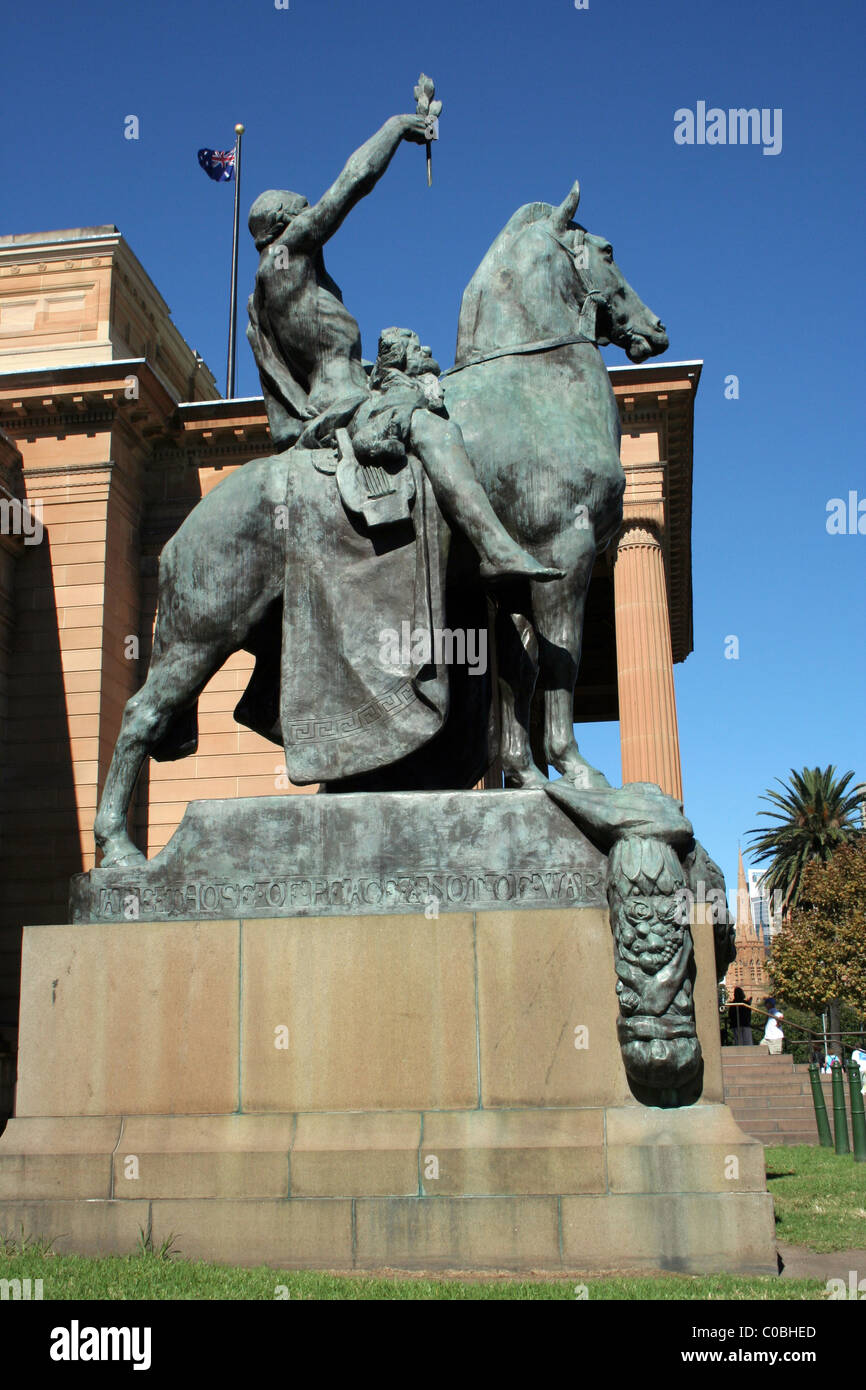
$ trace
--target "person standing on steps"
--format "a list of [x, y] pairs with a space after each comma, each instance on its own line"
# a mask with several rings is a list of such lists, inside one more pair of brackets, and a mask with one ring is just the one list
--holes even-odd
[[751, 996], [747, 999], [742, 988], [738, 986], [734, 988], [733, 1001], [728, 1007], [729, 1020], [732, 1029], [734, 1046], [753, 1046], [753, 1039], [751, 1025]]

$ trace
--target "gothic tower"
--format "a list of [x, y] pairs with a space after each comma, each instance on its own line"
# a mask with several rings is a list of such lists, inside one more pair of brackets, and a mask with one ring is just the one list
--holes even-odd
[[738, 852], [738, 878], [736, 924], [736, 957], [725, 978], [729, 1000], [736, 986], [742, 987], [747, 998], [751, 998], [756, 1005], [773, 990], [767, 970], [767, 958], [762, 936], [757, 932], [753, 922], [749, 892], [741, 849]]

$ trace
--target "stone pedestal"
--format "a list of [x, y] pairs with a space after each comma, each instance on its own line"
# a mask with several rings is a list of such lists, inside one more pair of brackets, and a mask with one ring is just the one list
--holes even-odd
[[58, 1252], [121, 1253], [135, 1250], [140, 1230], [194, 1258], [289, 1268], [556, 1271], [647, 1270], [776, 1273], [773, 1210], [766, 1189], [762, 1146], [741, 1133], [723, 1100], [711, 930], [695, 927], [698, 1027], [705, 1061], [701, 1102], [677, 1111], [644, 1107], [631, 1095], [617, 1043], [614, 956], [606, 908], [531, 905], [519, 908], [386, 914], [153, 922], [100, 922], [25, 929], [17, 1112], [0, 1142], [0, 1227], [51, 1238]]

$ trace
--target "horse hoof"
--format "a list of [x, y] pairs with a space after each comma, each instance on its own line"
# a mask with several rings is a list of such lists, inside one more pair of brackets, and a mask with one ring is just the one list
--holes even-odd
[[123, 868], [135, 866], [147, 862], [146, 856], [141, 853], [131, 842], [126, 845], [106, 846], [103, 852], [103, 857], [99, 867], [103, 869], [110, 868]]
[[611, 789], [611, 784], [601, 771], [588, 764], [583, 764], [566, 769], [563, 774], [563, 778], [578, 790], [600, 790]]
[[524, 790], [545, 788], [548, 780], [538, 768], [533, 767], [529, 769], [523, 769], [519, 771], [505, 772], [504, 777], [504, 784], [506, 789], [519, 789]]

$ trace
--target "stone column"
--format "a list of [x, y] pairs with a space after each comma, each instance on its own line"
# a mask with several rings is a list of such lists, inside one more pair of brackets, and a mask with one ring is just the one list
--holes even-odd
[[643, 519], [625, 521], [618, 543], [614, 571], [617, 659], [623, 781], [651, 781], [676, 798], [682, 800], [682, 783], [667, 590], [664, 557], [657, 529]]

